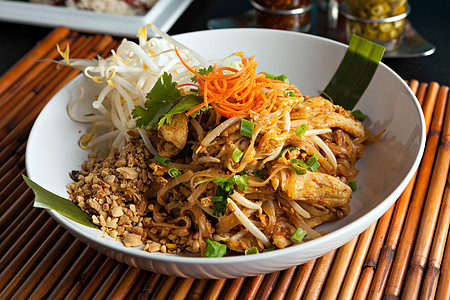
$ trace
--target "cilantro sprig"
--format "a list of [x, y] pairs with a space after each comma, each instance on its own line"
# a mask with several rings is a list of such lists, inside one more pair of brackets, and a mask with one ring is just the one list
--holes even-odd
[[215, 197], [213, 203], [213, 215], [218, 217], [223, 216], [226, 210], [228, 197], [234, 193], [234, 187], [236, 186], [237, 189], [243, 191], [248, 190], [249, 185], [248, 184], [249, 176], [245, 174], [243, 175], [233, 175], [229, 177], [217, 177], [204, 180], [197, 182], [196, 185], [206, 182], [212, 181], [218, 184]]
[[172, 75], [165, 72], [159, 78], [151, 90], [147, 95], [147, 100], [144, 107], [140, 106], [136, 106], [132, 111], [132, 115], [136, 120], [136, 126], [142, 128], [150, 126], [154, 129], [156, 129], [159, 121], [162, 117], [170, 111], [175, 102], [181, 99], [182, 97], [177, 87], [177, 83], [172, 81]]

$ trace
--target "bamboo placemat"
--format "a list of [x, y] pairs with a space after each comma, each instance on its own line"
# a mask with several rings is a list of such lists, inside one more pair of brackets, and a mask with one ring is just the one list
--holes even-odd
[[67, 232], [43, 210], [32, 208], [34, 196], [21, 177], [25, 172], [24, 157], [27, 137], [33, 122], [45, 104], [57, 91], [79, 73], [68, 68], [56, 69], [54, 64], [41, 59], [56, 59], [58, 55], [55, 46], [70, 44], [71, 57], [89, 58], [108, 55], [119, 43], [110, 36], [80, 34], [58, 27], [0, 78], [0, 299], [37, 298], [99, 299], [110, 298], [143, 299], [318, 299], [361, 299], [365, 298], [450, 299], [450, 240], [448, 236], [450, 216], [450, 189], [448, 173], [450, 164], [450, 117], [449, 88], [434, 82], [428, 84], [410, 80], [409, 85], [419, 99], [425, 115], [428, 136], [424, 157], [417, 172], [397, 202], [375, 223], [364, 232], [340, 248], [308, 263], [279, 272], [254, 277], [223, 280], [205, 280], [177, 278], [141, 270], [115, 261], [85, 245]]

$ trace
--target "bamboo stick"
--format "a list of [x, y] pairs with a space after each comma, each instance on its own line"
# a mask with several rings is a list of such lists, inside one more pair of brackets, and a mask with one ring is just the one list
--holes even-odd
[[[19, 285], [31, 269], [45, 254], [53, 245], [58, 237], [62, 234], [63, 230], [60, 226], [54, 227], [54, 222], [49, 219], [42, 227], [40, 231], [31, 238], [29, 243], [15, 256], [4, 270], [0, 274], [0, 291], [2, 291], [0, 298], [9, 296]], [[52, 231], [50, 228], [56, 228]]]
[[[392, 267], [392, 271], [388, 279], [385, 291], [386, 295], [399, 295], [407, 267], [407, 263], [410, 258], [412, 250], [412, 246], [417, 229], [427, 190], [431, 175], [432, 168], [439, 138], [435, 133], [441, 129], [443, 120], [437, 117], [434, 117], [431, 127], [431, 133], [428, 138], [424, 155], [418, 173], [414, 192], [410, 201], [409, 211], [404, 226], [405, 229], [402, 233], [396, 255]], [[434, 106], [436, 100], [428, 98], [424, 105]], [[443, 113], [435, 111], [435, 116], [437, 116]], [[436, 85], [430, 85], [430, 88], [436, 88]], [[438, 94], [437, 93], [429, 93], [426, 95], [434, 94]], [[430, 114], [426, 118], [431, 119]]]
[[94, 275], [96, 271], [98, 271], [105, 262], [106, 258], [103, 254], [97, 253], [95, 257], [89, 264], [85, 269], [83, 273], [78, 277], [77, 281], [73, 287], [69, 291], [65, 298], [68, 299], [78, 299], [79, 296], [84, 289], [89, 283]]
[[179, 281], [173, 292], [171, 293], [169, 298], [172, 299], [176, 300], [181, 299], [186, 299], [187, 295], [189, 292], [195, 280], [194, 278], [183, 278], [179, 280]]
[[118, 282], [122, 274], [126, 272], [127, 265], [120, 263], [116, 263], [112, 270], [108, 275], [101, 285], [97, 286], [96, 292], [92, 297], [92, 298], [97, 299], [108, 299], [108, 295], [110, 290], [115, 286], [116, 282]]
[[307, 299], [319, 299], [322, 288], [331, 266], [337, 250], [336, 249], [332, 251], [319, 258], [316, 263], [313, 271], [307, 285], [304, 298]]
[[27, 277], [22, 283], [12, 296], [12, 298], [27, 298], [32, 292], [34, 288], [38, 285], [40, 281], [54, 264], [57, 260], [62, 254], [65, 250], [67, 245], [73, 241], [73, 237], [66, 231], [62, 236], [48, 252], [47, 252], [45, 256]]
[[[388, 210], [379, 220], [373, 237], [372, 242], [366, 257], [366, 261], [363, 268], [363, 278], [366, 280], [371, 280], [372, 282], [374, 272], [377, 268], [378, 262], [389, 226], [391, 220], [395, 205], [392, 205]], [[365, 287], [370, 286], [371, 282], [365, 283], [367, 282], [360, 281], [359, 285], [360, 284]], [[363, 291], [366, 292], [366, 289], [357, 289], [360, 297]], [[364, 275], [365, 272], [369, 272], [371, 275]]]
[[37, 299], [42, 299], [46, 297], [51, 290], [53, 286], [57, 283], [65, 270], [74, 262], [76, 257], [80, 254], [84, 246], [84, 244], [78, 240], [75, 239], [70, 245], [66, 245], [63, 253], [58, 259], [55, 263], [50, 270], [34, 289], [30, 297]]
[[[448, 172], [450, 164], [450, 148], [444, 146], [450, 143], [450, 104], [447, 110], [446, 122], [443, 129], [441, 142], [435, 162], [433, 172], [424, 206], [422, 213], [422, 217], [416, 238], [420, 243], [415, 244], [407, 277], [406, 276], [404, 287], [404, 293], [407, 298], [418, 298], [420, 290], [420, 284], [422, 281], [423, 271], [426, 266], [428, 256], [431, 246], [434, 232], [437, 221], [443, 193], [445, 188], [446, 180], [446, 175]], [[444, 111], [448, 94], [448, 87], [442, 87], [439, 91], [438, 100], [436, 107], [437, 112]]]
[[18, 79], [23, 75], [25, 71], [29, 69], [35, 62], [38, 59], [45, 55], [45, 53], [54, 47], [56, 43], [68, 36], [70, 32], [67, 28], [63, 27], [59, 27], [55, 29], [40, 42], [29, 52], [22, 58], [17, 62], [5, 73], [4, 73], [0, 79], [0, 95], [10, 86]]
[[10, 262], [24, 247], [24, 246], [28, 244], [30, 240], [43, 225], [48, 222], [48, 217], [44, 211], [31, 223], [29, 230], [22, 233], [18, 238], [13, 240], [8, 238], [5, 242], [0, 245], [0, 271], [2, 271]]
[[435, 104], [437, 97], [439, 89], [439, 84], [436, 82], [431, 82], [429, 85], [423, 106], [423, 112], [425, 120], [427, 130], [427, 134], [430, 126]]
[[224, 295], [223, 299], [231, 300], [236, 299], [237, 299], [245, 283], [245, 278], [241, 277], [243, 278], [236, 278], [232, 280], [231, 281]]
[[305, 290], [307, 283], [312, 272], [315, 266], [317, 259], [314, 259], [298, 267], [294, 278], [290, 287], [289, 292], [287, 298], [290, 299], [297, 299], [295, 300], [301, 299]]
[[0, 155], [0, 164], [2, 164], [7, 161], [16, 150], [18, 146], [18, 144], [17, 142], [13, 142], [1, 150]]
[[[199, 300], [204, 299], [204, 296], [206, 292], [207, 286], [209, 282], [209, 280], [205, 279], [199, 279], [201, 280], [196, 280], [196, 281], [192, 290], [188, 298], [190, 300]], [[229, 299], [231, 298], [227, 298], [225, 299]]]
[[360, 277], [360, 275], [364, 261], [377, 225], [378, 221], [376, 221], [367, 229], [359, 236], [358, 242], [349, 267], [343, 284], [339, 295], [339, 299], [351, 299], [356, 288], [357, 283]]
[[[8, 224], [10, 224], [21, 211], [26, 207], [28, 203], [32, 202], [33, 198], [33, 193], [29, 190], [27, 188], [26, 184], [24, 185], [23, 179], [22, 182], [18, 181], [17, 178], [22, 176], [17, 176], [6, 189], [2, 191], [7, 197], [0, 206], [0, 214], [2, 214], [0, 217], [0, 228], [6, 228]], [[19, 175], [23, 174], [24, 170], [19, 174]]]
[[417, 171], [397, 201], [393, 213], [391, 217], [390, 216], [391, 221], [385, 244], [381, 249], [381, 252], [378, 259], [376, 271], [374, 271], [370, 291], [367, 293], [374, 299], [380, 298], [385, 286], [391, 265], [395, 256], [396, 242], [400, 234], [405, 217], [407, 212], [409, 201], [413, 192]]
[[419, 83], [418, 80], [414, 79], [413, 79], [409, 81], [409, 84], [408, 84], [414, 94], [418, 94], [417, 93], [419, 87]]
[[264, 280], [265, 276], [266, 275], [260, 275], [258, 276], [250, 277], [246, 286], [244, 286], [244, 290], [240, 296], [241, 298], [250, 300], [255, 299], [256, 296], [258, 291]]
[[298, 267], [294, 266], [282, 272], [282, 273], [277, 283], [277, 285], [273, 295], [271, 298], [274, 299], [284, 299], [289, 289], [289, 287], [294, 277], [295, 272], [297, 268]]
[[15, 153], [8, 157], [4, 163], [1, 163], [0, 170], [0, 178], [1, 178], [13, 167], [14, 167], [19, 159], [19, 156]]
[[149, 279], [152, 275], [152, 274], [154, 274], [149, 271], [143, 271], [142, 269], [142, 271], [128, 292], [127, 297], [127, 299], [138, 299], [145, 287]]
[[90, 277], [90, 280], [86, 281], [87, 283], [81, 293], [77, 298], [81, 300], [82, 299], [90, 299], [104, 279], [114, 266], [115, 265], [115, 261], [110, 258], [105, 259], [99, 269], [97, 269], [94, 275]]
[[167, 299], [170, 294], [171, 290], [176, 284], [176, 282], [178, 278], [174, 276], [165, 276], [161, 282], [160, 281], [160, 285], [153, 298], [155, 300], [162, 300]]
[[281, 273], [279, 272], [275, 272], [271, 273], [264, 276], [264, 279], [260, 287], [257, 292], [256, 297], [256, 299], [262, 300], [269, 299], [269, 298], [277, 283], [279, 277]]
[[212, 300], [213, 299], [218, 299], [225, 285], [226, 281], [225, 279], [220, 279], [212, 281], [211, 287], [208, 290], [206, 294], [204, 299]]
[[158, 273], [153, 273], [149, 279], [143, 290], [137, 299], [148, 299], [150, 296], [156, 289], [160, 281], [165, 279], [166, 277]]
[[343, 281], [354, 252], [359, 236], [355, 236], [352, 240], [348, 242], [344, 245], [339, 248], [335, 257], [330, 271], [326, 279], [325, 285], [321, 295], [321, 299], [336, 299], [338, 295]]
[[367, 267], [363, 267], [361, 277], [357, 286], [354, 294], [353, 299], [366, 299], [369, 292], [370, 286], [372, 282], [375, 272], [373, 268], [369, 266], [365, 266]]
[[450, 239], [447, 235], [447, 241], [443, 258], [441, 268], [440, 279], [437, 290], [436, 295], [436, 299], [450, 299], [450, 285], [448, 284], [450, 281]]
[[0, 232], [0, 241], [4, 241], [8, 235], [12, 233], [16, 228], [20, 227], [19, 231], [19, 235], [28, 228], [28, 224], [23, 221], [27, 219], [27, 217], [31, 215], [30, 220], [34, 219], [39, 213], [39, 210], [35, 209], [33, 209], [33, 203], [30, 201], [26, 206], [20, 213], [21, 214], [16, 215], [13, 221], [9, 223], [9, 225], [2, 231], [4, 232]]
[[[47, 61], [36, 61], [34, 67], [15, 85], [10, 87], [0, 98], [0, 127], [3, 127], [11, 121], [17, 114], [20, 110], [24, 109], [31, 100], [34, 95], [39, 93], [46, 85], [50, 84], [58, 72], [54, 63]], [[67, 46], [73, 46], [75, 50], [75, 55], [81, 51], [81, 47], [85, 47], [89, 44], [86, 42], [87, 36], [82, 36], [74, 41], [73, 45], [72, 44], [72, 40], [69, 38], [62, 43]], [[59, 55], [56, 48], [43, 58], [51, 60], [57, 59]]]
[[0, 179], [0, 203], [3, 203], [6, 198], [8, 197], [11, 192], [11, 190], [15, 189], [14, 183], [12, 182], [22, 170], [23, 169], [16, 166], [14, 166], [1, 178]]
[[85, 246], [83, 251], [76, 260], [67, 271], [64, 277], [60, 281], [59, 279], [56, 286], [53, 290], [48, 296], [48, 299], [62, 299], [69, 291], [76, 281], [78, 276], [82, 273], [85, 268], [94, 258], [97, 253], [95, 250], [87, 246]]
[[[0, 148], [3, 147], [12, 141], [23, 132], [27, 132], [31, 124], [46, 104], [61, 88], [75, 77], [80, 71], [66, 68], [57, 73], [56, 77], [37, 94], [34, 94], [34, 91], [29, 93], [35, 95], [30, 103], [29, 101], [25, 109], [21, 110], [14, 118], [21, 121], [11, 123], [12, 129], [0, 143]], [[86, 43], [91, 46], [92, 43], [96, 43], [97, 46], [108, 47], [111, 43], [111, 37], [107, 36], [100, 39], [96, 38], [92, 39], [86, 39]], [[86, 47], [80, 52], [80, 56], [85, 57], [88, 59], [94, 57], [99, 52], [104, 51], [104, 49], [91, 49], [90, 47]]]
[[431, 250], [426, 273], [423, 282], [422, 291], [421, 289], [420, 299], [434, 299], [438, 285], [446, 241], [448, 237], [450, 222], [450, 172], [447, 178], [447, 185], [439, 213], [439, 218], [433, 243]]
[[127, 270], [125, 271], [123, 275], [120, 279], [113, 287], [111, 292], [108, 296], [107, 298], [110, 299], [125, 299], [129, 291], [134, 283], [141, 274], [143, 271], [138, 268], [134, 267], [128, 266]]
[[426, 83], [421, 83], [418, 90], [416, 95], [419, 102], [422, 107], [424, 102], [424, 101], [427, 89], [428, 89], [428, 84]]

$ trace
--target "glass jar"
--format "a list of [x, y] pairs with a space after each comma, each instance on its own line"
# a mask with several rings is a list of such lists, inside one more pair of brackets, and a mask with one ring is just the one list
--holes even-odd
[[409, 9], [407, 0], [346, 0], [347, 8], [344, 13], [346, 20], [346, 27], [347, 37], [349, 38], [354, 34], [372, 41], [376, 42], [385, 46], [387, 51], [395, 50], [400, 44], [406, 16], [408, 15]]
[[306, 32], [310, 31], [310, 11], [313, 5], [309, 0], [250, 0], [251, 5], [256, 8], [257, 16], [257, 23], [258, 27]]

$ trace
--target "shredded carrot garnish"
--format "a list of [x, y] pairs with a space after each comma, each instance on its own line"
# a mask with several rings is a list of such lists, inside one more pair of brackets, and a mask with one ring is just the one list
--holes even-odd
[[256, 74], [256, 70], [257, 62], [254, 61], [254, 57], [246, 59], [243, 53], [236, 53], [241, 59], [241, 69], [237, 69], [229, 67], [219, 67], [215, 63], [212, 71], [204, 75], [201, 74], [183, 60], [176, 47], [175, 52], [184, 66], [192, 73], [196, 76], [197, 84], [190, 84], [199, 88], [200, 93], [205, 102], [185, 113], [188, 116], [200, 108], [210, 105], [222, 116], [229, 117], [251, 113], [262, 113], [266, 111], [268, 107], [272, 107], [277, 98], [280, 93], [272, 93], [273, 97], [267, 97], [266, 92], [271, 89], [280, 91], [291, 90], [301, 97], [301, 94], [297, 87], [288, 83], [267, 78], [263, 73]]

